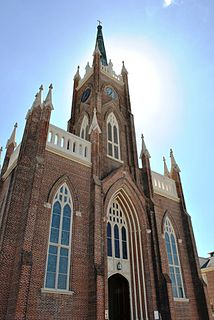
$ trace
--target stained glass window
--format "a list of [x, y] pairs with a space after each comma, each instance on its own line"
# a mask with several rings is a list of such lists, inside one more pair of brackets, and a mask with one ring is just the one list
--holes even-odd
[[124, 216], [123, 211], [118, 202], [116, 201], [117, 200], [113, 201], [109, 210], [107, 228], [107, 253], [109, 257], [124, 259], [128, 259], [128, 244], [127, 225], [126, 220]]
[[168, 217], [165, 220], [164, 227], [165, 241], [168, 260], [169, 265], [170, 277], [172, 285], [172, 287], [173, 297], [178, 298], [185, 298], [183, 283], [181, 271], [180, 263], [177, 246], [175, 234], [172, 224]]
[[119, 127], [116, 119], [113, 113], [110, 113], [107, 120], [107, 135], [108, 139], [107, 144], [107, 151], [108, 155], [114, 158], [119, 159], [120, 159], [119, 137]]
[[89, 121], [87, 116], [85, 115], [84, 115], [81, 126], [80, 133], [80, 137], [83, 139], [87, 140], [88, 133], [88, 129]]
[[45, 288], [59, 290], [69, 290], [69, 273], [70, 265], [71, 243], [72, 217], [72, 209], [71, 202], [72, 204], [70, 193], [65, 183], [56, 193], [52, 207], [51, 223], [50, 230], [48, 251], [47, 260], [45, 282]]

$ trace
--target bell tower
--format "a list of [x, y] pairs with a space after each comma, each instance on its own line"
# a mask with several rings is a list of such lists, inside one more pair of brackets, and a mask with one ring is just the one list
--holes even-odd
[[88, 140], [91, 141], [92, 131], [92, 122], [96, 121], [100, 131], [99, 143], [99, 147], [96, 148], [99, 159], [100, 167], [98, 175], [101, 179], [119, 167], [124, 166], [129, 170], [135, 181], [138, 181], [138, 166], [134, 122], [129, 95], [128, 74], [123, 61], [121, 74], [117, 75], [113, 69], [113, 64], [111, 60], [108, 61], [107, 58], [101, 24], [97, 25], [97, 33], [92, 66], [88, 62], [85, 68], [85, 73], [83, 78], [80, 77], [79, 66], [74, 77], [73, 93], [71, 117], [68, 123], [68, 131]]

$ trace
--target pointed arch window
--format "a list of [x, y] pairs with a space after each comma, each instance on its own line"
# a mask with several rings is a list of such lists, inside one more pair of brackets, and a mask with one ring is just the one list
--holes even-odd
[[116, 118], [113, 113], [110, 113], [107, 119], [107, 154], [112, 157], [116, 159], [120, 159], [120, 154], [119, 135], [119, 127]]
[[174, 230], [172, 225], [171, 222], [168, 217], [165, 220], [164, 227], [164, 231], [166, 248], [168, 260], [170, 275], [170, 277], [172, 285], [173, 297], [176, 298], [185, 298], [185, 296], [183, 282], [181, 270], [180, 261], [178, 251], [176, 238]]
[[121, 230], [122, 236], [122, 253], [123, 259], [127, 259], [127, 245], [126, 230], [124, 226], [123, 226]]
[[71, 251], [72, 211], [72, 201], [70, 193], [66, 183], [59, 188], [56, 194], [52, 205], [51, 222], [49, 236], [49, 240], [47, 258], [46, 266], [45, 283], [45, 289], [62, 290], [69, 290], [69, 281], [70, 261]]
[[116, 258], [120, 258], [120, 240], [119, 233], [119, 229], [117, 224], [115, 224], [114, 227], [114, 245], [115, 251], [114, 253]]
[[81, 126], [80, 133], [80, 137], [83, 139], [87, 140], [88, 132], [89, 121], [87, 116], [85, 115], [84, 115]]
[[111, 228], [111, 224], [109, 222], [107, 225], [107, 252], [108, 256], [112, 256], [112, 237], [111, 232], [112, 232]]
[[107, 230], [107, 253], [109, 257], [124, 259], [128, 259], [128, 244], [127, 246], [128, 241], [127, 228], [126, 220], [124, 216], [123, 211], [121, 207], [117, 201], [115, 200], [109, 209], [108, 217]]

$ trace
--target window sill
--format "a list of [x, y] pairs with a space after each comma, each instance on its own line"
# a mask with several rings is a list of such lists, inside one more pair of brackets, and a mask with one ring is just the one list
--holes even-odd
[[175, 302], [189, 302], [189, 299], [185, 298], [173, 298]]
[[113, 157], [107, 154], [107, 157], [112, 160], [114, 160], [118, 162], [123, 164], [125, 162], [121, 160]]
[[41, 288], [41, 293], [46, 293], [57, 294], [72, 295], [74, 294], [74, 291], [65, 290], [53, 289]]

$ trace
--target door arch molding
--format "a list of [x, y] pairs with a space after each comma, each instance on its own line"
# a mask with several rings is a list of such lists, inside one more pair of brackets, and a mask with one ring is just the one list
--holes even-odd
[[[142, 217], [142, 213], [144, 209], [143, 205], [138, 201], [134, 204], [127, 192], [126, 186], [118, 188], [114, 193], [106, 195], [106, 199], [105, 208], [106, 216], [105, 221], [108, 221], [108, 213], [112, 202], [116, 200], [122, 208], [127, 221], [129, 237], [130, 263], [130, 275], [129, 282], [130, 298], [131, 320], [139, 317], [142, 319], [148, 319], [148, 312], [146, 292], [145, 277], [144, 273], [143, 250], [143, 242], [146, 246], [146, 240], [142, 231], [145, 229], [146, 232], [146, 216]], [[108, 274], [109, 277], [114, 275], [115, 272]], [[141, 213], [140, 218], [137, 213], [137, 212]], [[137, 200], [135, 195], [134, 199], [135, 198]], [[123, 271], [120, 272], [123, 274]]]

